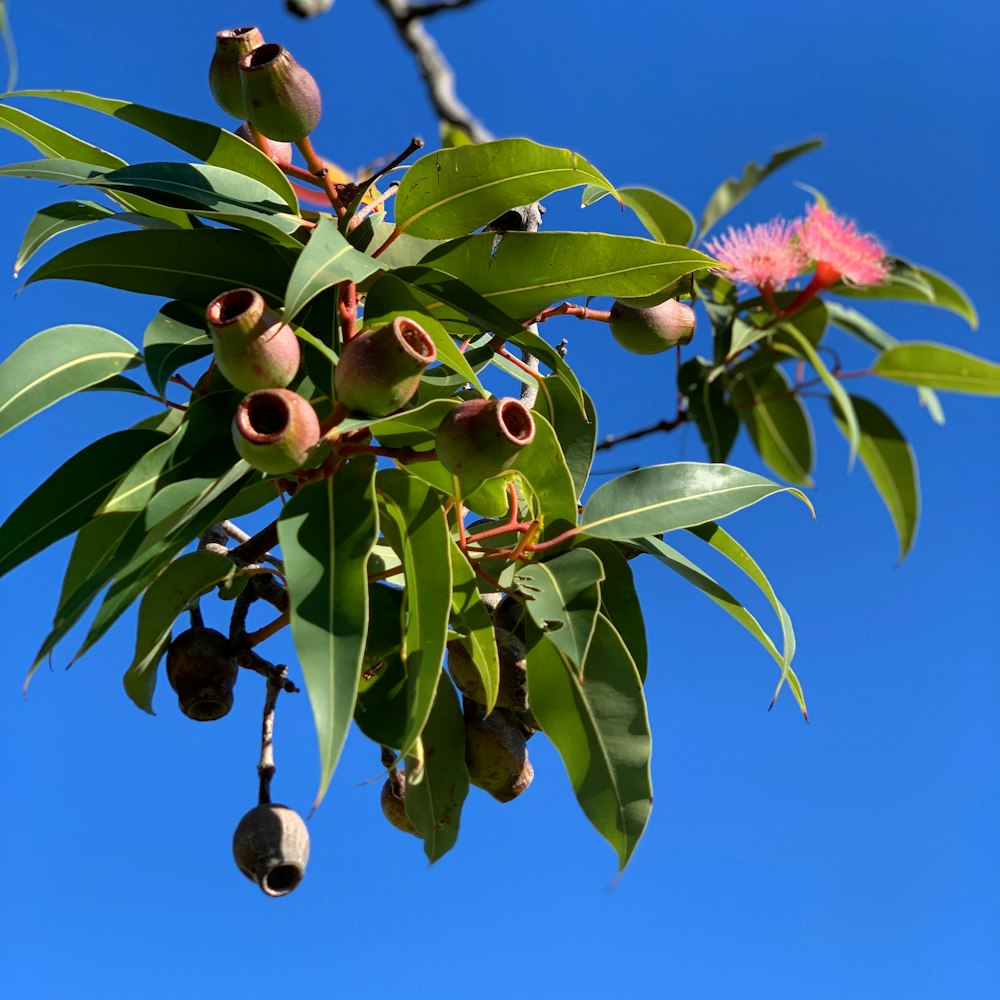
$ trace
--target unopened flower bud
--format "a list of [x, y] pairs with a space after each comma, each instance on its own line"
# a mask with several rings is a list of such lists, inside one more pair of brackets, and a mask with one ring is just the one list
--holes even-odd
[[335, 386], [337, 399], [350, 410], [373, 416], [384, 416], [404, 406], [415, 394], [424, 370], [436, 360], [436, 350], [432, 339], [418, 323], [406, 317], [397, 317], [392, 323], [381, 328], [360, 333], [345, 344], [335, 371]]
[[535, 429], [531, 411], [518, 400], [511, 398], [489, 399], [466, 400], [449, 412], [437, 429], [436, 448], [439, 461], [453, 474], [467, 481], [480, 481], [498, 474], [510, 466], [523, 448], [534, 440]]
[[258, 390], [249, 394], [240, 403], [233, 421], [233, 440], [238, 453], [252, 466], [271, 475], [281, 475], [293, 472], [304, 465], [320, 437], [319, 421], [309, 401], [299, 394], [284, 388]]
[[257, 883], [264, 893], [270, 896], [283, 896], [294, 890], [301, 881], [309, 858], [310, 846], [308, 830], [302, 818], [293, 810], [283, 805], [262, 803], [245, 814], [238, 825], [233, 837], [233, 854], [239, 868], [247, 878]]
[[209, 83], [213, 96], [222, 109], [234, 117], [242, 119], [247, 117], [244, 107], [243, 88], [239, 70], [240, 60], [265, 42], [258, 27], [242, 27], [218, 32], [216, 36], [216, 48], [209, 69]]
[[612, 335], [621, 346], [634, 353], [644, 355], [660, 353], [676, 346], [688, 343], [692, 338], [695, 327], [695, 315], [691, 307], [674, 299], [669, 299], [657, 305], [643, 308], [631, 307], [616, 300], [610, 311], [610, 323]]
[[276, 44], [265, 44], [244, 55], [239, 64], [246, 119], [269, 139], [297, 143], [309, 136], [318, 123], [321, 112], [321, 99], [318, 85], [310, 73], [302, 67], [284, 47]]
[[234, 130], [236, 135], [265, 152], [272, 159], [284, 163], [292, 162], [292, 143], [273, 141], [263, 137], [268, 148], [262, 148], [248, 122], [244, 122]]
[[225, 292], [210, 303], [206, 311], [207, 327], [212, 339], [216, 363], [223, 376], [236, 388], [247, 393], [266, 388], [283, 388], [293, 380], [299, 368], [301, 353], [298, 339], [291, 327], [283, 323], [279, 315], [267, 307], [260, 293], [246, 287]]

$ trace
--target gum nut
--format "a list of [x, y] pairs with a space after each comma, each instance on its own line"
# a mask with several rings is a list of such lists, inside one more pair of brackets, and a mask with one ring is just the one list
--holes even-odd
[[466, 719], [466, 760], [470, 781], [501, 802], [507, 802], [517, 797], [530, 784], [531, 774], [524, 733], [516, 721], [508, 717], [504, 710], [498, 709], [482, 720]]
[[350, 410], [371, 416], [384, 416], [404, 406], [416, 392], [423, 372], [437, 357], [433, 340], [417, 322], [406, 317], [398, 317], [382, 328], [361, 332], [345, 344], [334, 374], [337, 399]]
[[610, 323], [612, 335], [621, 346], [634, 353], [642, 355], [657, 354], [676, 346], [688, 343], [692, 338], [695, 327], [695, 315], [691, 307], [673, 298], [657, 305], [643, 308], [631, 307], [615, 300], [610, 311]]
[[[291, 143], [274, 141], [264, 138], [268, 148], [262, 150], [272, 159], [285, 163], [291, 162], [293, 154], [293, 148]], [[258, 148], [262, 148], [258, 143], [252, 131], [248, 122], [244, 123], [234, 130], [236, 135]]]
[[297, 143], [308, 137], [318, 124], [321, 112], [321, 99], [318, 85], [310, 73], [302, 67], [284, 47], [276, 44], [264, 44], [243, 56], [239, 63], [245, 111], [244, 117], [268, 139]]
[[310, 403], [302, 396], [287, 389], [263, 389], [249, 394], [240, 403], [233, 421], [233, 440], [238, 453], [252, 466], [271, 475], [285, 475], [303, 467], [309, 458], [311, 450], [318, 444], [320, 435], [319, 421]]
[[406, 779], [404, 773], [396, 771], [384, 783], [381, 793], [381, 806], [386, 819], [396, 828], [406, 833], [419, 836], [418, 831], [408, 816], [405, 807]]
[[[505, 629], [497, 627], [494, 631], [500, 666], [498, 691], [496, 704], [502, 708], [527, 709], [527, 697], [525, 647], [519, 638]], [[481, 705], [486, 704], [486, 693], [480, 674], [466, 646], [459, 640], [451, 640], [448, 644], [448, 669], [457, 688], [467, 697]]]
[[518, 400], [511, 398], [490, 399], [477, 399], [464, 401], [448, 413], [436, 431], [436, 450], [439, 461], [453, 474], [469, 481], [480, 481], [500, 473], [514, 462], [521, 450], [533, 441], [535, 433], [534, 422], [530, 411]]
[[210, 628], [194, 627], [181, 633], [171, 641], [167, 651], [166, 670], [169, 683], [178, 696], [181, 711], [188, 717], [197, 721], [212, 721], [227, 715], [233, 704], [233, 689], [238, 676], [238, 665], [228, 640], [222, 633]]
[[233, 838], [233, 855], [239, 869], [267, 895], [276, 897], [286, 895], [295, 889], [302, 879], [309, 857], [310, 847], [308, 830], [302, 818], [293, 810], [283, 805], [264, 803], [252, 809], [240, 820]]
[[210, 303], [206, 310], [206, 325], [212, 341], [216, 364], [223, 375], [234, 387], [246, 393], [261, 389], [284, 388], [296, 377], [301, 360], [301, 352], [298, 338], [290, 326], [282, 322], [278, 314], [267, 307], [260, 293], [248, 288], [236, 288], [221, 294]]
[[240, 60], [265, 42], [259, 29], [255, 27], [241, 27], [217, 32], [216, 45], [209, 71], [209, 84], [213, 96], [222, 109], [235, 118], [246, 119], [239, 65]]

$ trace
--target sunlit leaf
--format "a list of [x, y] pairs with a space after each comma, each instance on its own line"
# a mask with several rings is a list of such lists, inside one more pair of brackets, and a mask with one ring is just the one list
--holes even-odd
[[481, 598], [475, 573], [468, 560], [455, 543], [450, 546], [453, 588], [452, 597], [452, 625], [464, 633], [462, 641], [479, 675], [485, 695], [485, 710], [488, 715], [495, 705], [499, 684], [500, 666], [492, 618]]
[[185, 303], [174, 301], [163, 306], [145, 330], [143, 341], [143, 350], [148, 375], [154, 387], [161, 395], [165, 394], [171, 376], [184, 365], [212, 354], [212, 345], [206, 329], [204, 316]]
[[703, 358], [693, 358], [684, 363], [678, 372], [678, 388], [687, 400], [687, 413], [695, 422], [712, 462], [724, 462], [728, 456], [739, 432], [739, 419], [728, 400], [720, 380], [711, 378], [716, 369]]
[[897, 382], [949, 391], [983, 395], [1000, 395], [1000, 365], [962, 351], [939, 344], [927, 342], [907, 342], [888, 349], [877, 358], [871, 369], [873, 374]]
[[634, 212], [647, 231], [660, 243], [682, 245], [688, 244], [695, 232], [695, 222], [689, 212], [679, 204], [657, 191], [642, 187], [625, 187], [618, 190], [623, 203]]

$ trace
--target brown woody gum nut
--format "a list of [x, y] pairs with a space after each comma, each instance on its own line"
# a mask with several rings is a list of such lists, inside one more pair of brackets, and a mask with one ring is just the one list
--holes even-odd
[[406, 812], [405, 802], [406, 786], [406, 779], [404, 773], [398, 771], [391, 774], [384, 784], [381, 793], [381, 806], [383, 813], [390, 824], [403, 832], [418, 836], [419, 834]]
[[508, 802], [515, 798], [527, 788], [534, 774], [528, 759], [525, 736], [519, 725], [502, 710], [496, 710], [484, 719], [466, 719], [466, 762], [471, 782], [486, 791], [500, 802]]
[[[496, 705], [501, 707], [522, 710], [527, 710], [526, 662], [524, 644], [517, 636], [505, 629], [498, 627], [493, 631], [498, 652], [500, 672]], [[481, 705], [485, 705], [486, 697], [485, 690], [479, 671], [465, 645], [459, 639], [448, 642], [448, 669], [456, 686], [466, 696]]]
[[309, 858], [310, 846], [308, 830], [302, 818], [294, 811], [283, 805], [264, 803], [252, 809], [240, 820], [233, 838], [233, 856], [240, 870], [269, 896], [283, 896], [294, 890], [301, 881]]
[[197, 721], [213, 721], [226, 715], [233, 705], [233, 689], [238, 677], [238, 666], [229, 642], [224, 635], [213, 629], [194, 627], [179, 634], [168, 646], [166, 661], [166, 670], [169, 683], [178, 696], [180, 708], [185, 715]]

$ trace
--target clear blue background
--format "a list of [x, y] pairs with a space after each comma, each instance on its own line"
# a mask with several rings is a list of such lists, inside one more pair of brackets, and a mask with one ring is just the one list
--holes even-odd
[[[198, 726], [181, 717], [164, 683], [153, 719], [128, 703], [119, 680], [131, 657], [132, 617], [67, 673], [71, 640], [21, 699], [20, 682], [50, 622], [69, 545], [60, 545], [0, 582], [4, 669], [0, 692], [0, 754], [6, 786], [0, 834], [0, 993], [15, 1000], [300, 995], [430, 998], [641, 995], [686, 998], [986, 998], [1000, 995], [997, 583], [997, 403], [946, 396], [947, 427], [934, 427], [908, 388], [853, 383], [884, 404], [917, 445], [925, 510], [915, 553], [898, 569], [891, 524], [860, 468], [848, 477], [846, 448], [819, 405], [816, 524], [793, 499], [779, 498], [732, 518], [727, 525], [757, 555], [795, 619], [812, 725], [803, 724], [788, 693], [767, 713], [776, 673], [762, 650], [700, 595], [656, 565], [637, 570], [651, 633], [650, 703], [656, 800], [649, 830], [626, 874], [616, 882], [613, 855], [579, 813], [559, 759], [541, 737], [530, 744], [536, 784], [506, 808], [474, 790], [467, 802], [458, 849], [429, 869], [417, 841], [391, 830], [380, 814], [377, 748], [353, 733], [326, 802], [310, 822], [314, 853], [305, 882], [290, 898], [268, 900], [239, 875], [230, 859], [230, 830], [254, 800], [261, 686], [253, 676], [241, 679], [235, 711], [218, 725]], [[458, 72], [460, 93], [492, 131], [577, 149], [616, 182], [654, 185], [698, 211], [719, 180], [779, 146], [820, 135], [829, 145], [775, 176], [733, 216], [740, 223], [801, 211], [808, 182], [902, 256], [950, 274], [975, 298], [983, 318], [979, 334], [940, 310], [886, 305], [871, 311], [898, 338], [935, 339], [997, 359], [997, 197], [996, 8], [981, 1], [760, 4], [487, 0], [431, 25]], [[278, 0], [68, 3], [12, 1], [23, 87], [64, 87], [133, 100], [224, 123], [203, 83], [216, 29], [257, 22], [315, 72], [328, 103], [316, 143], [331, 158], [353, 168], [402, 147], [414, 132], [434, 140], [435, 126], [412, 62], [371, 0], [338, 0], [331, 14], [308, 24], [287, 17]], [[673, 359], [626, 357], [597, 326], [567, 321], [545, 333], [570, 338], [570, 358], [597, 399], [604, 433], [625, 431], [672, 413]], [[81, 445], [148, 412], [140, 400], [90, 396], [63, 402], [0, 442], [3, 515]], [[158, 303], [72, 283], [38, 284], [13, 299], [17, 281], [0, 298], [0, 355], [46, 326], [75, 321], [107, 325], [138, 342]], [[318, 774], [307, 700], [286, 697], [277, 715], [277, 798], [307, 811]], [[172, 155], [141, 134], [87, 113], [26, 101], [21, 104], [136, 160]], [[24, 227], [37, 208], [73, 195], [38, 182], [0, 183], [3, 259], [12, 262]], [[696, 434], [680, 432], [602, 455], [597, 469], [704, 456]], [[640, 231], [607, 202], [581, 213], [569, 195], [552, 199], [546, 227]], [[29, 145], [1, 133], [2, 161], [34, 158]], [[744, 441], [733, 461], [759, 468]]]

